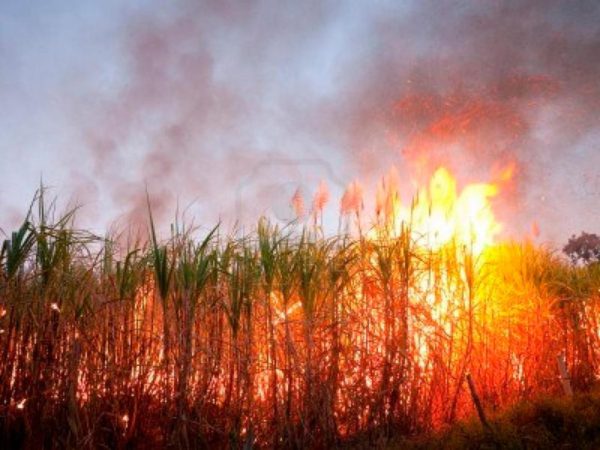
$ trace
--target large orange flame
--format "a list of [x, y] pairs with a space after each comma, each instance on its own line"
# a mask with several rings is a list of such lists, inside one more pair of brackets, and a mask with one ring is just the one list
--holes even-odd
[[499, 187], [494, 183], [479, 183], [469, 184], [459, 191], [457, 181], [447, 168], [441, 167], [431, 177], [428, 188], [418, 191], [411, 204], [404, 204], [400, 201], [396, 180], [397, 174], [393, 172], [383, 180], [378, 189], [376, 210], [378, 217], [378, 225], [371, 230], [369, 237], [374, 239], [398, 237], [407, 226], [412, 236], [419, 246], [435, 250], [453, 241], [457, 244], [467, 246], [476, 254], [481, 253], [485, 247], [491, 245], [501, 230], [501, 225], [497, 222], [489, 199], [499, 194]]

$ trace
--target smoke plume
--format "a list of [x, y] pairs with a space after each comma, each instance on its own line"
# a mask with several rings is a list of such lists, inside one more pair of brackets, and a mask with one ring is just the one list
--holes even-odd
[[[226, 217], [238, 219], [241, 203], [248, 218], [266, 211], [274, 185], [300, 179], [315, 191], [321, 178], [333, 187], [332, 196], [342, 197], [332, 178], [348, 183], [356, 179], [371, 187], [395, 164], [405, 184], [426, 179], [437, 166], [444, 164], [458, 174], [459, 182], [490, 179], [510, 165], [515, 167], [514, 183], [498, 203], [514, 232], [522, 232], [535, 220], [547, 238], [561, 238], [579, 227], [600, 227], [599, 221], [590, 215], [590, 204], [600, 197], [600, 125], [600, 5], [594, 1], [531, 0], [468, 2], [433, 1], [360, 3], [324, 2], [219, 2], [179, 2], [167, 10], [141, 13], [127, 20], [120, 31], [121, 83], [109, 92], [91, 93], [77, 118], [86, 150], [94, 160], [93, 182], [109, 196], [103, 200], [128, 222], [145, 223], [147, 188], [156, 217], [167, 221], [177, 205], [193, 204], [200, 221]], [[314, 159], [324, 164], [301, 164]]]

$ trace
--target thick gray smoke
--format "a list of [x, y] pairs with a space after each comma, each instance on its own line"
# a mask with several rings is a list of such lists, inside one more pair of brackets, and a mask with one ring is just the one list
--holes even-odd
[[462, 181], [487, 179], [507, 164], [517, 164], [515, 183], [497, 206], [513, 232], [522, 233], [535, 219], [548, 239], [561, 239], [580, 228], [600, 229], [600, 219], [590, 212], [600, 197], [600, 4], [596, 1], [534, 1], [301, 2], [203, 2], [175, 3], [170, 9], [136, 14], [120, 31], [120, 84], [109, 92], [92, 92], [77, 117], [86, 150], [94, 157], [94, 178], [78, 174], [89, 199], [100, 198], [127, 221], [144, 223], [146, 211], [145, 188], [149, 192], [156, 215], [163, 221], [195, 200], [194, 215], [203, 223], [222, 217], [245, 220], [263, 212], [294, 190], [280, 187], [303, 180], [307, 196], [323, 177], [339, 197], [341, 185], [357, 178], [371, 185], [395, 163], [405, 178], [425, 179], [438, 164], [450, 166]]

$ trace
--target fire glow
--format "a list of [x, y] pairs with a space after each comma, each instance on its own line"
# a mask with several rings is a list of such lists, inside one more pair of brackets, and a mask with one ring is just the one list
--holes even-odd
[[496, 220], [489, 199], [498, 194], [499, 187], [490, 183], [469, 184], [461, 191], [457, 193], [457, 182], [450, 172], [442, 167], [435, 171], [430, 181], [428, 189], [417, 191], [417, 195], [410, 205], [403, 205], [400, 201], [399, 191], [393, 176], [384, 179], [378, 188], [376, 212], [378, 218], [383, 217], [383, 222], [374, 227], [368, 236], [372, 238], [394, 238], [401, 234], [404, 227], [410, 227], [413, 238], [419, 246], [437, 250], [452, 241], [465, 245], [469, 245], [474, 253], [479, 254], [487, 246], [493, 244], [496, 236], [501, 231], [501, 226]]

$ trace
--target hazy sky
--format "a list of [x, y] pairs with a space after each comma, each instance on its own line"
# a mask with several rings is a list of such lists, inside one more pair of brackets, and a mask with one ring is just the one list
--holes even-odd
[[321, 178], [327, 182], [333, 195], [326, 218], [335, 224], [343, 187], [355, 179], [362, 181], [368, 196], [378, 179], [396, 164], [409, 197], [410, 187], [442, 163], [454, 169], [461, 183], [489, 179], [505, 164], [517, 164], [516, 178], [497, 207], [511, 234], [525, 233], [536, 219], [545, 239], [559, 241], [580, 230], [600, 232], [600, 8], [598, 1], [383, 1], [325, 2], [131, 1], [1, 0], [0, 7], [0, 201], [2, 227], [13, 223], [24, 213], [41, 178], [64, 203], [82, 203], [79, 224], [101, 231], [117, 218], [120, 224], [143, 220], [147, 187], [158, 216], [165, 222], [187, 206], [197, 223], [209, 225], [219, 218], [248, 220], [264, 213], [286, 219], [289, 199], [299, 185], [309, 201]]

